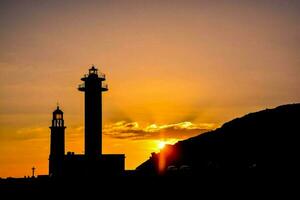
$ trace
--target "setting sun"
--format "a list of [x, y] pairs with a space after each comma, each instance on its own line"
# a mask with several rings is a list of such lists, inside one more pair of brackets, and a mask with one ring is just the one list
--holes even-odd
[[178, 139], [172, 138], [174, 139], [170, 139], [164, 140], [166, 139], [162, 140], [157, 140], [156, 144], [157, 146], [158, 151], [162, 150], [166, 145], [172, 145], [176, 143], [177, 141], [178, 143]]
[[159, 140], [158, 145], [159, 150], [163, 149], [165, 147], [166, 143], [167, 142], [161, 141], [160, 142]]

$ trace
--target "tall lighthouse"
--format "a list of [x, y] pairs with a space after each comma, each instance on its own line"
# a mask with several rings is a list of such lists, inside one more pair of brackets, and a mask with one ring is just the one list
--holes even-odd
[[95, 159], [102, 155], [102, 92], [108, 91], [108, 87], [104, 82], [106, 79], [104, 74], [98, 71], [98, 69], [93, 66], [89, 69], [89, 73], [84, 75], [81, 79], [83, 83], [79, 85], [78, 90], [84, 92], [85, 98], [84, 96], [85, 102], [85, 154], [88, 159]]

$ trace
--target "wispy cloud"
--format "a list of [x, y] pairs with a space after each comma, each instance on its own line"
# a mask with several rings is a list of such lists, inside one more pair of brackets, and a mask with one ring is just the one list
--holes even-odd
[[191, 122], [186, 121], [178, 123], [158, 125], [159, 124], [151, 124], [144, 127], [140, 126], [138, 122], [132, 122], [120, 121], [115, 123], [105, 126], [103, 133], [110, 136], [114, 138], [123, 139], [132, 139], [136, 140], [143, 139], [160, 139], [175, 138], [182, 139], [194, 136], [210, 130], [216, 126], [213, 124], [207, 124], [209, 123], [201, 124], [195, 124]]
[[[187, 121], [171, 124], [150, 124], [142, 126], [137, 122], [118, 121], [118, 122], [110, 124], [105, 126], [103, 130], [103, 134], [109, 136], [113, 138], [122, 139], [130, 139], [134, 140], [151, 139], [179, 139], [183, 139], [197, 135], [216, 128], [216, 124], [205, 123], [197, 124]], [[10, 134], [5, 134], [0, 135], [0, 139], [17, 140], [24, 140], [41, 139], [45, 139], [49, 137], [49, 133], [50, 131], [48, 127], [24, 127], [26, 128], [21, 128], [14, 131]], [[82, 137], [84, 130], [84, 126], [71, 126], [67, 129], [66, 133], [68, 136], [69, 140], [75, 140]]]

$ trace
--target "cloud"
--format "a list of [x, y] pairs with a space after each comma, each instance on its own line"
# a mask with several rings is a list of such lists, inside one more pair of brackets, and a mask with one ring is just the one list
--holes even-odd
[[103, 134], [110, 136], [114, 138], [123, 139], [131, 139], [135, 140], [146, 139], [165, 139], [172, 138], [183, 139], [187, 138], [212, 130], [216, 125], [207, 123], [203, 124], [195, 124], [191, 122], [187, 121], [171, 124], [165, 124], [161, 125], [153, 124], [143, 127], [140, 126], [138, 122], [132, 122], [121, 121], [108, 125], [104, 127]]
[[[146, 139], [185, 139], [206, 132], [215, 128], [215, 124], [205, 123], [197, 124], [187, 121], [171, 124], [151, 124], [144, 126], [142, 126], [137, 122], [118, 121], [118, 122], [110, 124], [105, 126], [103, 130], [103, 134], [112, 137], [112, 138], [123, 139], [141, 140]], [[45, 139], [49, 138], [50, 130], [48, 127], [24, 127], [11, 132], [13, 134], [5, 134], [0, 135], [0, 140], [24, 140], [41, 139]], [[84, 130], [84, 126], [70, 126], [66, 132], [66, 137], [68, 137], [68, 140], [76, 140], [82, 137]]]

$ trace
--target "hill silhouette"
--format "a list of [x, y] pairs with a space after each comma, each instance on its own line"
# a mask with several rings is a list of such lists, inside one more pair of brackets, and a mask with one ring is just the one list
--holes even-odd
[[173, 145], [168, 145], [159, 153], [153, 153], [150, 159], [137, 167], [137, 172], [144, 175], [171, 174], [202, 174], [212, 169], [237, 170], [275, 169], [280, 170], [296, 168], [298, 157], [299, 147], [297, 138], [300, 132], [300, 103], [295, 104], [283, 105], [273, 109], [268, 109], [253, 113], [248, 114], [240, 118], [235, 119], [226, 123], [217, 129], [177, 143]]

